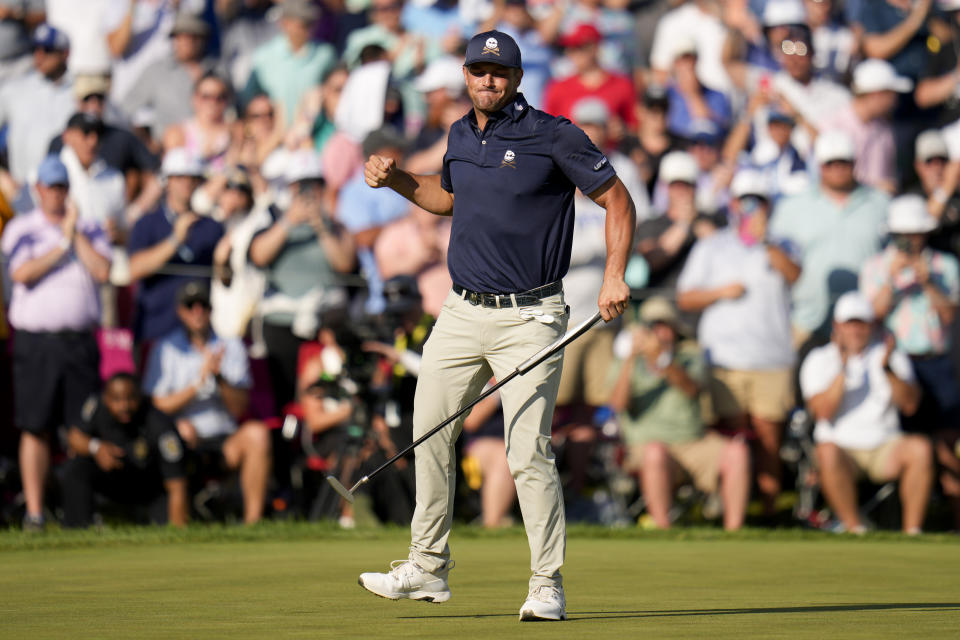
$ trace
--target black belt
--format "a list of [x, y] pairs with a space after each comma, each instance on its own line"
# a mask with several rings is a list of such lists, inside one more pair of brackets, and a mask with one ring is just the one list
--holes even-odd
[[513, 294], [501, 294], [477, 292], [466, 289], [457, 284], [453, 284], [453, 291], [463, 299], [473, 305], [491, 308], [509, 308], [514, 306], [514, 300], [517, 307], [534, 305], [544, 298], [563, 292], [562, 281], [559, 280], [537, 288]]

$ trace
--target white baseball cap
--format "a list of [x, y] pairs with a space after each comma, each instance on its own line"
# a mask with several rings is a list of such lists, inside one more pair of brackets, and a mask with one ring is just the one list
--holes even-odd
[[572, 110], [572, 119], [577, 125], [588, 124], [605, 124], [610, 118], [610, 111], [605, 101], [599, 98], [590, 96], [577, 101]]
[[661, 160], [659, 171], [659, 179], [666, 184], [677, 182], [683, 182], [691, 184], [695, 184], [699, 175], [699, 169], [695, 160], [691, 154], [683, 151], [674, 151], [665, 155]]
[[422, 74], [418, 76], [414, 82], [415, 89], [423, 93], [428, 93], [440, 89], [445, 89], [453, 96], [458, 95], [465, 90], [465, 82], [462, 68], [463, 62], [450, 56], [445, 56], [430, 62]]
[[856, 66], [853, 73], [852, 89], [855, 94], [861, 94], [887, 90], [903, 93], [909, 92], [913, 87], [913, 81], [906, 77], [898, 75], [894, 67], [885, 60], [872, 58], [863, 61]]
[[817, 138], [814, 147], [814, 156], [817, 162], [822, 165], [832, 161], [841, 160], [854, 161], [855, 157], [855, 149], [853, 141], [850, 135], [846, 132], [842, 130], [822, 131]]
[[697, 42], [692, 36], [686, 35], [680, 35], [674, 42], [672, 49], [673, 61], [685, 55], [698, 55], [698, 47]]
[[286, 169], [284, 176], [287, 184], [293, 184], [300, 181], [307, 180], [320, 180], [324, 179], [322, 162], [319, 154], [311, 150], [303, 149], [294, 152], [289, 156]]
[[922, 162], [935, 157], [948, 158], [949, 155], [945, 138], [940, 130], [930, 129], [919, 134], [915, 142], [915, 153], [916, 159]]
[[179, 147], [168, 150], [164, 155], [161, 168], [161, 172], [164, 177], [182, 176], [197, 177], [203, 177], [205, 172], [203, 164], [197, 156], [184, 147]]
[[874, 321], [875, 317], [872, 306], [865, 296], [858, 291], [851, 291], [840, 296], [835, 305], [834, 310], [834, 320], [839, 323], [843, 323], [853, 320], [858, 320], [869, 323]]
[[766, 4], [763, 13], [763, 23], [764, 27], [771, 27], [791, 25], [802, 25], [807, 24], [807, 17], [805, 8], [803, 4], [800, 0], [769, 0]]
[[752, 168], [743, 168], [738, 171], [732, 180], [730, 188], [731, 195], [735, 198], [740, 198], [749, 195], [757, 196], [769, 199], [770, 195], [770, 189], [768, 181], [762, 172]]
[[937, 228], [937, 222], [928, 211], [925, 199], [919, 195], [913, 194], [908, 194], [893, 199], [888, 208], [887, 228], [889, 233], [920, 234], [929, 232]]

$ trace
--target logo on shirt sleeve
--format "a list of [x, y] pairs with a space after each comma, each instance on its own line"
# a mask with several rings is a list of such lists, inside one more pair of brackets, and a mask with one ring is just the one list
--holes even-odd
[[497, 55], [499, 58], [500, 54], [499, 44], [496, 38], [491, 37], [486, 40], [485, 45], [480, 55], [487, 54]]
[[593, 166], [593, 171], [598, 171], [607, 164], [608, 160], [605, 156]]
[[166, 462], [173, 463], [179, 462], [182, 457], [183, 453], [179, 438], [172, 433], [168, 432], [161, 435], [158, 441], [159, 449], [162, 457]]
[[507, 167], [517, 169], [515, 162], [516, 158], [515, 153], [511, 150], [507, 150], [504, 155], [504, 157], [500, 168]]

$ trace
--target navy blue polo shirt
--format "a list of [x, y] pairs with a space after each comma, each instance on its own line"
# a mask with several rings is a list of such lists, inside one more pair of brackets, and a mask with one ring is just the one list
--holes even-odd
[[568, 271], [574, 227], [574, 189], [590, 194], [616, 175], [606, 158], [580, 129], [564, 117], [555, 117], [528, 105], [521, 93], [512, 102], [489, 118], [484, 131], [479, 130], [473, 109], [451, 127], [441, 177], [441, 187], [455, 196], [448, 259], [448, 266], [453, 282], [468, 289], [481, 292], [514, 293], [529, 290], [561, 279]]
[[[176, 293], [186, 282], [203, 278], [198, 275], [177, 275], [160, 273], [149, 276], [141, 281], [137, 293], [134, 323], [134, 333], [137, 341], [157, 339], [178, 328], [180, 324], [176, 312]], [[209, 217], [201, 217], [190, 228], [185, 242], [166, 264], [196, 267], [208, 267], [212, 265], [214, 249], [224, 232], [222, 225]], [[128, 250], [131, 256], [138, 251], [150, 248], [166, 240], [172, 233], [175, 216], [163, 203], [160, 208], [138, 220], [131, 231], [128, 243]]]

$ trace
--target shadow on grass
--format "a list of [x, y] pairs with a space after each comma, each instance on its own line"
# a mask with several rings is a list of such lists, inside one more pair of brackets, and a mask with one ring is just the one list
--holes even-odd
[[[831, 605], [816, 605], [785, 607], [727, 608], [709, 609], [618, 611], [603, 611], [569, 612], [567, 621], [572, 622], [585, 620], [704, 616], [733, 615], [776, 614], [847, 612], [913, 610], [929, 610], [960, 611], [960, 603], [850, 603]], [[451, 619], [474, 618], [517, 617], [516, 613], [508, 613], [461, 615], [401, 616], [401, 619]]]

